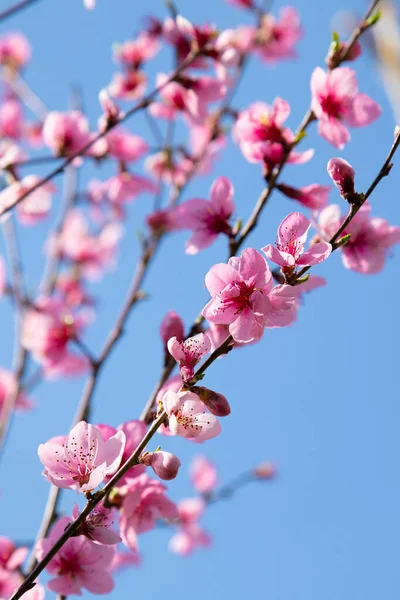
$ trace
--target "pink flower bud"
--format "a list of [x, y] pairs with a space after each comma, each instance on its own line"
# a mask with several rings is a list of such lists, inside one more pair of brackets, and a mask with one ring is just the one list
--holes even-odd
[[355, 172], [351, 165], [340, 157], [330, 159], [327, 165], [327, 169], [328, 173], [339, 190], [340, 193], [343, 198], [348, 199], [355, 194], [354, 184]]
[[276, 468], [271, 463], [267, 462], [262, 462], [264, 463], [260, 463], [254, 470], [253, 473], [256, 478], [263, 479], [271, 479], [275, 478], [276, 474]]
[[202, 386], [196, 386], [191, 389], [201, 400], [206, 406], [210, 412], [216, 416], [222, 417], [229, 415], [231, 411], [230, 406], [225, 396]]
[[176, 337], [179, 342], [183, 341], [184, 337], [184, 325], [182, 320], [178, 314], [174, 311], [171, 310], [166, 313], [161, 323], [160, 330], [160, 334], [165, 346], [167, 345], [169, 338]]
[[177, 475], [181, 463], [178, 457], [171, 453], [162, 451], [158, 451], [153, 453], [147, 453], [141, 458], [141, 462], [147, 466], [151, 466], [157, 476], [164, 480], [173, 480]]

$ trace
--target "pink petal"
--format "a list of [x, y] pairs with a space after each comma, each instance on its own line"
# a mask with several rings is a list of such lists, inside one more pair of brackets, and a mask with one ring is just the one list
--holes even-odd
[[337, 119], [330, 118], [328, 119], [323, 119], [319, 120], [318, 125], [318, 131], [322, 137], [324, 137], [326, 140], [339, 149], [343, 149], [345, 145], [349, 142], [350, 138], [350, 134], [347, 128]]
[[310, 221], [301, 213], [297, 212], [293, 212], [283, 219], [278, 230], [278, 237], [279, 243], [285, 246], [296, 238], [303, 244], [306, 240], [308, 231], [310, 227]]
[[239, 315], [235, 321], [230, 325], [229, 330], [235, 341], [243, 343], [247, 343], [261, 338], [263, 334], [263, 327], [256, 318], [252, 310], [245, 308]]
[[324, 242], [318, 242], [320, 243], [313, 244], [310, 249], [303, 253], [296, 263], [299, 265], [310, 265], [310, 266], [318, 264], [324, 261], [330, 254], [332, 250], [331, 244]]
[[224, 263], [220, 263], [215, 265], [210, 269], [206, 275], [205, 280], [205, 284], [211, 296], [215, 296], [221, 292], [228, 284], [234, 281], [240, 280], [239, 273], [231, 266]]
[[274, 246], [270, 244], [262, 248], [263, 251], [270, 260], [279, 265], [283, 267], [290, 266], [294, 266], [295, 262], [294, 257], [286, 252], [283, 252], [279, 250]]
[[368, 125], [377, 119], [380, 115], [382, 111], [380, 106], [372, 99], [367, 94], [359, 93], [354, 99], [351, 109], [346, 113], [344, 119], [347, 124], [352, 127], [360, 127]]
[[221, 176], [214, 181], [210, 190], [210, 199], [217, 212], [227, 218], [232, 214], [235, 208], [233, 201], [234, 188], [231, 182], [228, 178]]

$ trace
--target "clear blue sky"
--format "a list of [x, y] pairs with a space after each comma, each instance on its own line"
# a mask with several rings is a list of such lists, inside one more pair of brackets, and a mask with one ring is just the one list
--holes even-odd
[[[397, 600], [400, 592], [400, 494], [398, 466], [400, 406], [398, 388], [399, 292], [399, 250], [381, 275], [366, 277], [344, 270], [338, 252], [314, 271], [328, 279], [328, 286], [308, 296], [296, 323], [289, 328], [267, 332], [260, 344], [232, 353], [207, 373], [207, 385], [224, 393], [232, 403], [232, 415], [223, 421], [223, 434], [201, 448], [216, 462], [223, 481], [265, 458], [276, 462], [281, 476], [274, 484], [244, 489], [234, 500], [211, 508], [203, 523], [214, 536], [214, 547], [185, 560], [167, 553], [168, 531], [157, 531], [141, 537], [143, 568], [118, 575], [111, 600], [128, 597], [155, 599], [162, 596], [176, 600], [260, 598], [275, 600]], [[114, 68], [111, 58], [111, 43], [127, 39], [138, 31], [143, 13], [165, 16], [162, 0], [99, 0], [95, 12], [85, 12], [79, 0], [60, 2], [44, 0], [7, 23], [7, 28], [23, 30], [33, 45], [33, 59], [25, 77], [50, 108], [65, 110], [70, 83], [79, 83], [83, 89], [85, 108], [93, 126], [99, 114], [97, 91], [109, 82]], [[161, 358], [157, 327], [167, 309], [176, 309], [189, 324], [208, 298], [202, 280], [210, 265], [225, 259], [226, 251], [223, 240], [195, 258], [183, 254], [184, 233], [167, 240], [144, 286], [151, 300], [140, 304], [130, 318], [128, 330], [101, 377], [95, 400], [93, 421], [114, 424], [137, 417], [158, 376]], [[34, 537], [48, 490], [37, 455], [37, 444], [68, 429], [83, 383], [83, 379], [40, 386], [35, 393], [37, 411], [17, 418], [9, 439], [5, 464], [0, 465], [0, 533], [20, 540]], [[293, 106], [288, 126], [295, 128], [309, 104], [309, 74], [322, 63], [330, 40], [332, 12], [351, 7], [360, 13], [366, 9], [363, 0], [328, 2], [309, 0], [298, 3], [306, 35], [299, 45], [300, 58], [271, 69], [254, 60], [236, 98], [238, 108], [260, 99], [270, 103], [279, 94]], [[382, 104], [383, 116], [369, 128], [352, 131], [353, 140], [342, 154], [356, 168], [358, 189], [366, 189], [390, 147], [395, 122], [376, 72], [367, 54], [356, 63], [361, 88]], [[131, 208], [117, 272], [108, 275], [96, 289], [102, 298], [98, 317], [86, 340], [90, 348], [98, 349], [115, 318], [129, 282], [138, 251], [135, 233], [150, 208], [150, 198], [143, 197]], [[211, 175], [195, 181], [185, 197], [206, 196], [213, 176], [226, 174], [234, 181], [237, 213], [246, 218], [262, 186], [259, 167], [247, 164], [232, 143]], [[307, 143], [316, 149], [316, 157], [304, 167], [288, 167], [283, 180], [291, 184], [328, 183], [326, 161], [339, 153], [312, 130]], [[243, 15], [220, 0], [201, 2], [178, 0], [180, 11], [194, 21], [214, 20], [221, 28], [237, 24]], [[400, 164], [372, 196], [373, 213], [400, 225], [399, 192]], [[274, 240], [279, 221], [297, 206], [276, 194], [249, 242], [257, 249]], [[177, 500], [192, 493], [186, 474], [191, 457], [199, 449], [183, 440], [165, 440], [164, 448], [178, 453], [183, 463], [180, 477], [169, 485], [171, 497]], [[38, 280], [45, 226], [24, 233], [23, 250], [31, 290]], [[0, 305], [1, 333], [0, 364], [11, 364], [10, 336], [12, 329], [7, 300]], [[139, 117], [129, 123], [131, 130], [146, 135], [146, 127]], [[69, 511], [77, 496], [72, 491], [64, 494], [63, 507]], [[158, 58], [152, 71], [168, 67]], [[97, 173], [89, 166], [81, 182]], [[110, 172], [106, 166], [96, 175], [105, 178]], [[341, 201], [332, 190], [330, 202]], [[275, 1], [274, 12], [283, 3]]]

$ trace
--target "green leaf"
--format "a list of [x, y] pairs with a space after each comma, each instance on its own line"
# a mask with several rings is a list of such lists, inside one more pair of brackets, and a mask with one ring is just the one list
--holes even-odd
[[379, 20], [381, 16], [381, 10], [378, 10], [378, 11], [369, 17], [365, 22], [366, 27], [371, 27], [376, 24]]
[[300, 278], [295, 281], [295, 285], [301, 285], [303, 283], [307, 282], [309, 278], [309, 274], [306, 274], [304, 277]]
[[338, 248], [344, 246], [348, 242], [351, 237], [351, 234], [348, 234], [342, 237], [334, 244], [335, 248]]

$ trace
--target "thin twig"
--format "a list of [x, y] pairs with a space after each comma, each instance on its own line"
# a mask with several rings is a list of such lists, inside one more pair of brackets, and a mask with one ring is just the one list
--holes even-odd
[[40, 0], [22, 0], [20, 1], [15, 4], [4, 10], [0, 13], [0, 22], [4, 21], [8, 18], [16, 14], [26, 8], [27, 8], [35, 3], [39, 1]]

